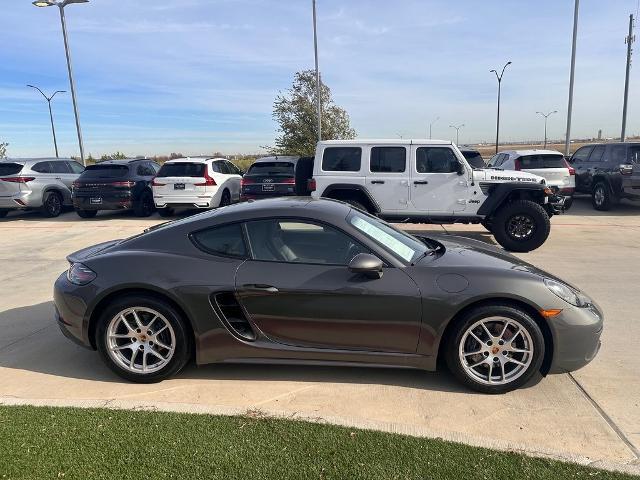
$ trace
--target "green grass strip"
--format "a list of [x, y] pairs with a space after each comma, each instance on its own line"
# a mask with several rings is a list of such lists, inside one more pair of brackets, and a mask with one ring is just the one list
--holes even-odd
[[415, 479], [426, 480], [449, 479], [624, 479], [633, 477], [561, 462], [467, 446], [443, 441], [297, 421], [266, 418], [234, 417], [97, 409], [10, 407], [0, 407], [0, 479], [150, 479], [181, 478], [193, 480], [212, 479], [306, 479]]

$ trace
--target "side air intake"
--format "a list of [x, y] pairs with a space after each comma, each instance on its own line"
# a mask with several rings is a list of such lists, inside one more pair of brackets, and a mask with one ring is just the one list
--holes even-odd
[[214, 305], [216, 309], [228, 328], [235, 334], [244, 339], [250, 341], [256, 340], [256, 336], [233, 292], [221, 292], [214, 295]]

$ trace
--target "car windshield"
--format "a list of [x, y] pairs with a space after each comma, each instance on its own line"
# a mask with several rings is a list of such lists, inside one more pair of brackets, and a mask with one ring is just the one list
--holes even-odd
[[165, 163], [160, 169], [157, 176], [160, 177], [204, 177], [206, 165], [203, 163], [198, 163], [178, 162], [176, 163]]
[[353, 210], [347, 219], [354, 227], [393, 255], [409, 263], [414, 263], [418, 259], [431, 250], [424, 243], [412, 236], [404, 232], [393, 227], [385, 222]]
[[14, 163], [0, 163], [0, 176], [14, 175], [19, 174], [23, 167], [23, 165], [22, 164]]
[[520, 164], [522, 169], [534, 169], [557, 168], [566, 168], [566, 163], [562, 154], [538, 154], [534, 155], [526, 155], [519, 158]]
[[260, 162], [258, 163], [254, 163], [249, 169], [247, 175], [280, 176], [294, 176], [294, 164], [290, 162]]
[[128, 166], [126, 165], [109, 164], [105, 165], [95, 164], [97, 165], [91, 165], [87, 167], [81, 176], [83, 179], [90, 178], [112, 178], [125, 177], [129, 170]]

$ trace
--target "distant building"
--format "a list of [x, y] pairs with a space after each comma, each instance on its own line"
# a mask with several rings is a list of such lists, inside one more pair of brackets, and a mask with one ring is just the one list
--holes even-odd
[[601, 140], [602, 138], [602, 129], [599, 129], [598, 134], [598, 140]]

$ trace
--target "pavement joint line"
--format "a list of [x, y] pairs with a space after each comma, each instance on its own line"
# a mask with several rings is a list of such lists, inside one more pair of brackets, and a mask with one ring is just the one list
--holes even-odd
[[53, 327], [55, 325], [48, 325], [44, 327], [30, 333], [25, 336], [18, 339], [4, 346], [0, 347], [0, 353], [19, 343], [30, 338], [31, 337], [43, 331]]
[[[319, 424], [326, 424], [405, 435], [423, 438], [427, 438], [524, 455], [529, 457], [563, 461], [610, 471], [624, 472], [633, 475], [640, 475], [640, 467], [635, 460], [624, 462], [595, 459], [579, 454], [563, 452], [546, 448], [536, 448], [515, 442], [494, 439], [490, 440], [460, 432], [438, 430], [426, 427], [417, 427], [407, 424], [352, 418], [313, 415], [297, 411], [294, 416], [287, 410], [260, 410], [261, 414], [269, 418], [303, 421]], [[195, 404], [178, 402], [139, 402], [123, 401], [115, 398], [101, 399], [20, 398], [13, 396], [0, 396], [0, 406], [20, 406], [78, 408], [97, 408], [117, 410], [145, 411], [225, 416], [243, 416], [255, 408]]]
[[597, 412], [616, 434], [619, 438], [628, 448], [636, 458], [636, 460], [640, 460], [640, 451], [629, 439], [615, 422], [597, 402], [586, 390], [578, 380], [574, 376], [571, 372], [566, 373], [579, 390], [592, 405]]

